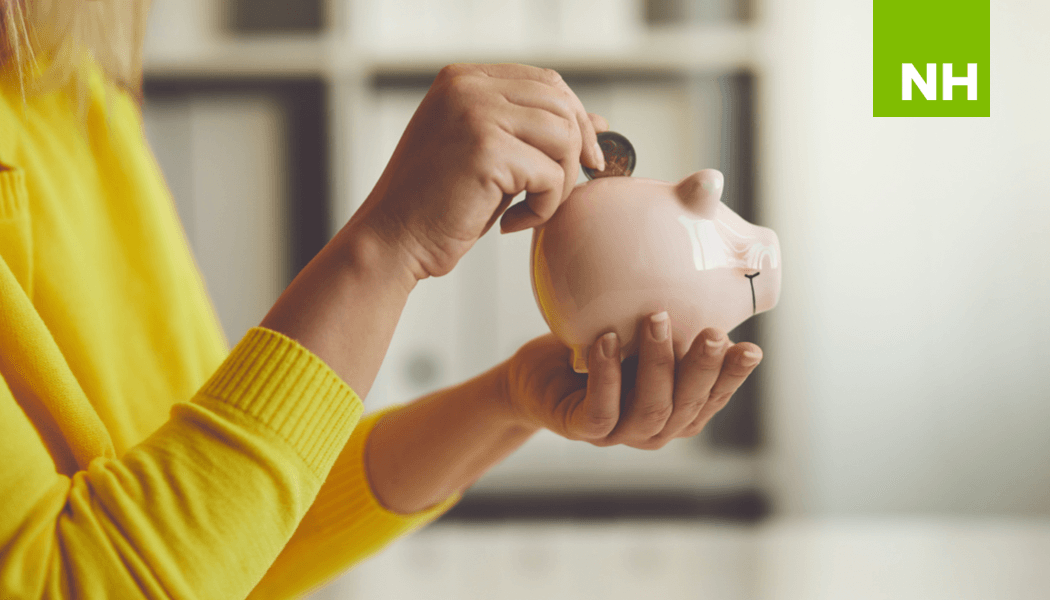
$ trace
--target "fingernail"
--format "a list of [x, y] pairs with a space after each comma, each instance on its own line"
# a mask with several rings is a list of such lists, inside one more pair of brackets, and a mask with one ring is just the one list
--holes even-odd
[[610, 332], [602, 336], [601, 341], [601, 347], [603, 355], [607, 358], [619, 358], [617, 346], [617, 336], [615, 332]]
[[651, 317], [650, 320], [652, 335], [656, 341], [662, 341], [666, 340], [668, 333], [669, 318], [667, 312], [664, 311]]
[[716, 339], [709, 339], [705, 340], [705, 353], [708, 355], [716, 355], [723, 347], [725, 343], [724, 336]]
[[598, 166], [598, 171], [604, 171], [606, 167], [604, 158], [604, 154], [598, 142], [595, 142], [593, 146], [597, 160]]
[[761, 358], [761, 354], [754, 352], [750, 351], [746, 351], [741, 354], [739, 362], [742, 366], [749, 367], [758, 364]]

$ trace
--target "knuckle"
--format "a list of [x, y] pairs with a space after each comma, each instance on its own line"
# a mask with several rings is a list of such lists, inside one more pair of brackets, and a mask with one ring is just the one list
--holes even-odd
[[619, 415], [587, 410], [585, 406], [579, 404], [575, 410], [567, 411], [562, 418], [563, 422], [563, 430], [568, 432], [577, 439], [590, 440], [607, 436], [615, 427], [619, 419]]
[[549, 68], [543, 68], [542, 71], [544, 78], [550, 83], [555, 85], [560, 84], [564, 82], [562, 76], [556, 70]]
[[460, 108], [464, 114], [468, 114], [477, 113], [481, 102], [477, 102], [478, 90], [478, 79], [468, 74], [459, 73], [443, 78], [443, 88], [445, 94], [453, 105]]
[[675, 360], [673, 352], [660, 346], [659, 350], [649, 353], [646, 357], [646, 365], [650, 368], [662, 371], [674, 369], [675, 364]]
[[673, 405], [660, 403], [652, 405], [641, 407], [638, 414], [641, 422], [648, 426], [658, 424], [661, 426], [669, 419], [673, 411]]
[[582, 420], [576, 428], [578, 434], [590, 439], [605, 437], [612, 431], [618, 422], [618, 418], [614, 416], [608, 416], [588, 414]]
[[675, 405], [682, 413], [696, 413], [704, 407], [706, 403], [706, 398], [698, 396], [699, 397], [679, 398], [675, 398]]
[[456, 65], [452, 64], [447, 64], [440, 69], [437, 75], [437, 80], [440, 81], [447, 80], [454, 77], [456, 69]]
[[578, 125], [573, 121], [563, 116], [551, 113], [547, 113], [550, 124], [551, 131], [557, 133], [561, 140], [563, 140], [570, 148], [581, 143], [581, 135]]
[[439, 70], [437, 77], [437, 81], [449, 81], [465, 73], [467, 69], [465, 64], [457, 63], [453, 63], [446, 65]]

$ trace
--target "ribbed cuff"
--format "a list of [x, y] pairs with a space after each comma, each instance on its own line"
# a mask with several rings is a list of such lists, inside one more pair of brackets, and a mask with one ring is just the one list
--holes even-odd
[[238, 410], [262, 423], [291, 445], [315, 474], [323, 480], [342, 449], [350, 432], [363, 412], [362, 400], [323, 361], [293, 340], [277, 332], [259, 327], [250, 330], [232, 351], [218, 370], [198, 393]]

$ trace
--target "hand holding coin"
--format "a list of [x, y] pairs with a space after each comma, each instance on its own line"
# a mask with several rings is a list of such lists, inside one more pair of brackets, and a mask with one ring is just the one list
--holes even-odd
[[598, 143], [605, 160], [605, 170], [599, 171], [581, 164], [584, 173], [589, 180], [606, 177], [617, 176], [630, 176], [633, 172], [636, 162], [636, 155], [632, 144], [621, 134], [610, 131], [606, 131], [597, 134]]

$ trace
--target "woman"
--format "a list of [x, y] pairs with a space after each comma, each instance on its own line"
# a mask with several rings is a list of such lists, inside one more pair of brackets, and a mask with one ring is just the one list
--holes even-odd
[[[260, 325], [227, 350], [155, 162], [144, 143], [137, 94], [146, 3], [135, 0], [2, 0], [3, 71], [0, 136], [0, 456], [0, 598], [74, 597], [289, 598], [317, 586], [402, 534], [439, 516], [480, 476], [541, 428], [594, 444], [658, 448], [673, 438], [697, 434], [758, 363], [762, 353], [754, 344], [732, 344], [721, 331], [704, 330], [676, 366], [665, 312], [646, 320], [637, 371], [622, 372], [614, 334], [593, 345], [587, 377], [568, 369], [568, 351], [550, 336], [537, 338], [485, 374], [407, 405], [361, 418], [366, 398], [406, 300], [418, 279], [446, 274], [498, 217], [503, 231], [521, 231], [544, 222], [568, 195], [581, 162], [603, 168], [594, 132], [604, 128], [554, 72], [518, 65], [454, 65], [442, 70], [409, 125], [387, 168], [361, 209], [289, 286]], [[508, 209], [511, 198], [524, 190], [526, 200]]]

